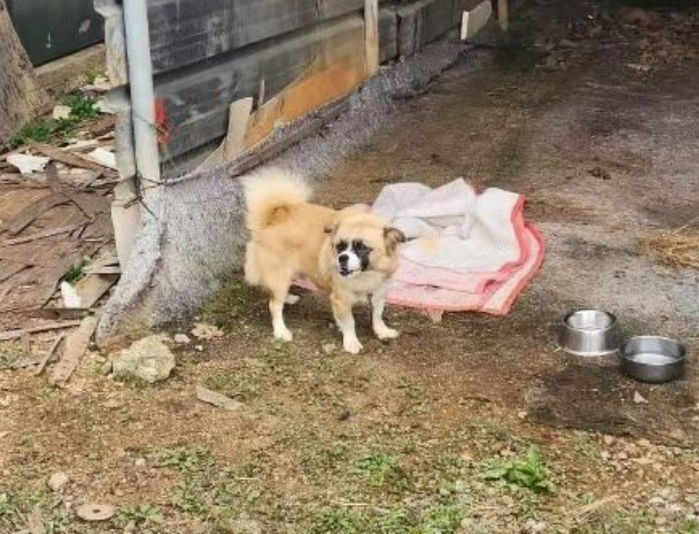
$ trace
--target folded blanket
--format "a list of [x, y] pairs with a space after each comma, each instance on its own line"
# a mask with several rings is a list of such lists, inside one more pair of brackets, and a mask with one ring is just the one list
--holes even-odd
[[388, 303], [434, 311], [459, 311], [474, 310], [499, 315], [508, 313], [514, 301], [526, 284], [536, 273], [543, 262], [544, 246], [540, 233], [523, 219], [524, 196], [492, 187], [479, 194], [462, 179], [458, 179], [434, 190], [420, 183], [402, 183], [385, 186], [371, 209], [405, 233], [409, 241], [400, 248], [400, 261], [388, 299]]

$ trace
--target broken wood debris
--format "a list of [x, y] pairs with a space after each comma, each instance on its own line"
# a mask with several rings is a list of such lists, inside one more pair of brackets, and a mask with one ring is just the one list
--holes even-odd
[[53, 343], [46, 355], [42, 358], [34, 372], [35, 376], [41, 374], [46, 366], [51, 360], [58, 350], [62, 343], [66, 337], [66, 333], [61, 333], [56, 339]]
[[97, 325], [97, 318], [94, 316], [88, 316], [81, 321], [78, 329], [72, 332], [66, 337], [64, 350], [58, 362], [53, 368], [49, 379], [50, 383], [61, 386], [66, 384], [74, 372], [87, 349]]
[[69, 233], [80, 227], [82, 225], [71, 225], [55, 228], [51, 228], [44, 231], [28, 235], [10, 239], [0, 242], [0, 246], [7, 246], [24, 243], [53, 236]]
[[79, 167], [94, 170], [98, 170], [104, 167], [104, 166], [90, 160], [79, 154], [65, 151], [51, 145], [34, 141], [29, 141], [29, 146], [38, 152], [43, 154], [52, 160], [60, 162], [73, 167]]
[[74, 327], [80, 325], [81, 321], [66, 321], [64, 322], [56, 322], [20, 329], [11, 330], [0, 332], [0, 341], [7, 341], [21, 338], [24, 334], [31, 334]]

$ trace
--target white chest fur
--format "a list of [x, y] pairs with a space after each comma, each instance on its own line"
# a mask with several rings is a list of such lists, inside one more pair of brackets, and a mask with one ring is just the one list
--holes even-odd
[[339, 284], [348, 291], [356, 295], [358, 301], [366, 300], [367, 297], [375, 292], [386, 283], [387, 279], [385, 273], [374, 271], [362, 272], [355, 276], [350, 278], [339, 278]]

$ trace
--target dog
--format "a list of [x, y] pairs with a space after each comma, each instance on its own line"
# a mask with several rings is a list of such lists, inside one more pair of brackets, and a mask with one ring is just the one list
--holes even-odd
[[398, 266], [398, 245], [406, 239], [400, 230], [389, 226], [377, 216], [355, 207], [335, 210], [309, 202], [311, 189], [303, 177], [280, 169], [265, 169], [244, 179], [247, 226], [251, 237], [247, 244], [244, 270], [247, 283], [264, 288], [270, 295], [269, 306], [275, 339], [291, 341], [292, 335], [285, 323], [283, 315], [284, 305], [298, 303], [299, 297], [288, 293], [295, 275], [304, 275], [329, 297], [335, 321], [342, 334], [344, 351], [357, 355], [363, 348], [356, 334], [352, 308], [355, 303], [370, 301], [372, 308], [372, 325], [375, 335], [382, 340], [396, 338], [400, 333], [384, 324], [383, 313], [390, 280]]

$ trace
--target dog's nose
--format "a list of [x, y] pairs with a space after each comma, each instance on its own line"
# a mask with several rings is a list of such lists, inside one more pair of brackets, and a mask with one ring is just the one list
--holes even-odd
[[346, 267], [349, 259], [349, 256], [345, 253], [338, 255], [338, 260], [341, 267]]

